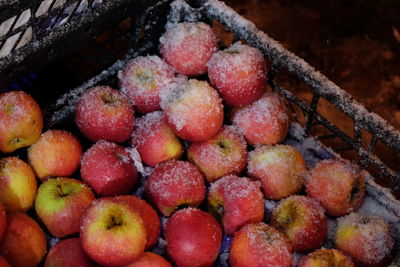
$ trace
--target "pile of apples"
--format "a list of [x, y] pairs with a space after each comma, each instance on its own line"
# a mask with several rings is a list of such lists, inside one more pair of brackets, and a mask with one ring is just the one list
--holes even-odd
[[[187, 22], [168, 26], [160, 41], [160, 57], [154, 55], [134, 58], [118, 75], [120, 90], [104, 86], [93, 87], [86, 91], [76, 104], [75, 122], [78, 128], [93, 145], [84, 152], [80, 141], [68, 131], [55, 129], [42, 132], [43, 123], [40, 108], [32, 97], [21, 91], [0, 94], [0, 149], [4, 154], [0, 160], [0, 266], [33, 267], [44, 261], [44, 266], [74, 266], [201, 267], [214, 265], [220, 251], [223, 234], [233, 235], [228, 262], [234, 267], [290, 267], [293, 262], [292, 252], [309, 253], [300, 260], [297, 266], [385, 266], [389, 261], [394, 242], [387, 222], [377, 217], [352, 213], [360, 207], [365, 195], [365, 175], [357, 166], [343, 159], [323, 160], [309, 170], [301, 154], [293, 147], [281, 143], [286, 137], [291, 116], [285, 100], [266, 88], [267, 70], [265, 59], [257, 48], [238, 42], [223, 50], [218, 50], [218, 41], [210, 27], [202, 22]], [[335, 248], [321, 248], [327, 239], [327, 217], [338, 218], [334, 238]], [[137, 171], [135, 150], [145, 166], [154, 168], [148, 178]], [[166, 254], [161, 256], [149, 252], [159, 241], [160, 235], [166, 240]], [[132, 195], [141, 178], [146, 180], [144, 200]], [[5, 154], [27, 146], [27, 162]], [[264, 204], [265, 199], [279, 201], [271, 215], [266, 220]], [[49, 250], [44, 231], [61, 240]], [[165, 226], [160, 221], [161, 215], [167, 217]], [[71, 177], [78, 169], [81, 177]]]

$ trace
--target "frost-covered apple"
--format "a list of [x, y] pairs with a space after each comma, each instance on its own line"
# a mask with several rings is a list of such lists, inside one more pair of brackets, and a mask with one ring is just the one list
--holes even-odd
[[355, 266], [351, 258], [343, 253], [342, 251], [335, 249], [330, 249], [322, 248], [310, 253], [303, 257], [301, 259], [297, 266], [300, 267], [328, 267], [332, 266], [339, 267], [355, 267]]

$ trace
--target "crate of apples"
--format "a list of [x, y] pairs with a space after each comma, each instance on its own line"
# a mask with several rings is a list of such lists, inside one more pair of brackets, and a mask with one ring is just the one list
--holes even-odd
[[[219, 49], [217, 38], [209, 26], [201, 22], [185, 22], [168, 26], [160, 41], [160, 54], [134, 58], [118, 73], [119, 89], [98, 85], [83, 93], [75, 107], [75, 123], [85, 140], [80, 140], [67, 129], [48, 129], [42, 133], [42, 114], [36, 102], [25, 92], [8, 92], [0, 95], [0, 149], [3, 154], [0, 163], [0, 266], [33, 267], [43, 263], [45, 267], [56, 266], [203, 267], [208, 266], [259, 267], [320, 266], [386, 266], [391, 260], [394, 238], [387, 221], [373, 215], [357, 213], [366, 195], [366, 174], [349, 161], [336, 158], [324, 159], [314, 165], [308, 163], [302, 149], [286, 142], [292, 116], [284, 99], [266, 87], [267, 71], [266, 62], [259, 49], [237, 42], [224, 49]], [[22, 147], [27, 147], [26, 160], [6, 155]], [[82, 142], [91, 144], [83, 149]]]

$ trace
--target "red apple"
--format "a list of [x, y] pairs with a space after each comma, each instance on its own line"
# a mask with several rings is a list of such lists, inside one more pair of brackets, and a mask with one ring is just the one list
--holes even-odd
[[12, 267], [4, 257], [0, 256], [0, 267]]
[[3, 206], [3, 205], [0, 204], [0, 243], [1, 243], [3, 236], [6, 230], [7, 224], [7, 219], [5, 210]]
[[160, 110], [160, 93], [171, 85], [175, 80], [175, 69], [169, 65], [159, 57], [154, 55], [152, 56], [140, 56], [133, 59], [127, 64], [125, 68], [118, 73], [119, 82], [122, 92], [127, 95], [137, 110], [144, 113]]
[[290, 267], [292, 260], [291, 255], [292, 249], [290, 243], [284, 235], [275, 229], [262, 222], [258, 223], [248, 224], [243, 227], [234, 234], [230, 251], [229, 261], [232, 267], [248, 267], [252, 266], [273, 267]]
[[118, 91], [108, 86], [99, 86], [91, 88], [82, 95], [76, 105], [76, 124], [84, 135], [89, 139], [94, 142], [101, 140], [106, 140], [116, 142], [118, 143], [126, 141], [132, 133], [134, 126], [135, 117], [134, 116], [134, 111], [128, 99]]
[[156, 112], [149, 113], [138, 119], [137, 124], [132, 136], [132, 145], [137, 148], [142, 160], [145, 164], [153, 167], [160, 163], [173, 159], [179, 159], [183, 153], [183, 146], [169, 125], [165, 122], [163, 113], [160, 111], [154, 111]]
[[327, 267], [331, 266], [340, 267], [355, 267], [355, 266], [351, 258], [339, 250], [335, 249], [330, 249], [322, 248], [311, 253], [303, 257], [300, 261], [297, 266], [300, 267]]
[[24, 212], [31, 208], [35, 198], [37, 187], [36, 179], [33, 171], [29, 165], [17, 157], [8, 157], [0, 159], [0, 203], [2, 203], [8, 211], [17, 211]]
[[43, 231], [35, 221], [26, 214], [17, 212], [7, 214], [7, 229], [2, 242], [0, 245], [0, 254], [14, 267], [36, 267], [42, 260], [46, 253], [46, 239]]
[[196, 209], [188, 208], [183, 210], [178, 211], [172, 215], [167, 222], [165, 233], [165, 236], [167, 244], [167, 252], [177, 267], [205, 267], [212, 266], [217, 257], [221, 245], [222, 233], [221, 229], [217, 221], [209, 214], [203, 211]]
[[49, 130], [42, 134], [38, 141], [28, 149], [28, 156], [29, 162], [38, 177], [42, 180], [52, 176], [70, 176], [78, 169], [82, 152], [82, 147], [79, 141], [75, 136], [68, 132], [63, 130]]
[[365, 177], [358, 166], [342, 159], [329, 159], [318, 162], [311, 171], [306, 183], [306, 191], [308, 196], [315, 198], [320, 201], [327, 211], [328, 214], [332, 216], [342, 216], [358, 209], [363, 201], [365, 194]]
[[178, 136], [186, 140], [196, 142], [204, 141], [208, 139], [219, 132], [222, 126], [224, 114], [221, 100], [217, 92], [213, 88], [209, 86], [207, 82], [193, 79], [188, 81], [179, 83], [175, 86], [161, 95], [161, 106], [163, 110], [167, 121]]
[[187, 162], [171, 160], [167, 162], [157, 165], [146, 183], [145, 191], [147, 196], [156, 206], [161, 213], [165, 216], [170, 216], [173, 212], [181, 207], [188, 206], [198, 207], [205, 198], [205, 188], [204, 179], [202, 175], [195, 166]]
[[263, 195], [260, 189], [260, 183], [249, 179], [245, 177], [239, 177], [232, 175], [225, 176], [211, 184], [208, 196], [208, 207], [211, 214], [221, 221], [224, 229], [224, 232], [231, 235], [239, 228], [248, 223], [253, 223], [262, 222], [264, 215], [264, 202]]
[[297, 252], [308, 252], [319, 248], [327, 238], [327, 219], [324, 213], [324, 210], [317, 200], [304, 196], [294, 195], [280, 201], [280, 202], [274, 211], [271, 217], [271, 225], [286, 235], [290, 241], [293, 247], [293, 250]]
[[146, 229], [147, 238], [146, 249], [150, 249], [152, 247], [158, 242], [160, 234], [160, 230], [161, 226], [160, 219], [155, 210], [145, 201], [135, 196], [130, 196], [120, 196], [115, 198], [115, 199], [127, 204], [131, 206], [141, 217], [144, 222], [144, 225]]
[[37, 215], [47, 228], [52, 236], [60, 238], [79, 232], [80, 221], [83, 214], [95, 198], [90, 188], [85, 184], [75, 179], [65, 178], [57, 178], [53, 179], [50, 179], [45, 182], [39, 187], [35, 203], [35, 210]]
[[265, 91], [267, 79], [267, 74], [266, 63], [262, 54], [258, 49], [247, 45], [237, 42], [226, 49], [213, 54], [208, 64], [208, 75], [212, 84], [217, 88], [223, 99], [228, 105], [237, 106], [244, 106], [250, 104], [261, 97]]
[[44, 267], [94, 267], [99, 266], [91, 260], [85, 253], [82, 247], [81, 242], [79, 238], [72, 238], [68, 239], [62, 240], [52, 247], [47, 255], [45, 260]]
[[82, 219], [80, 230], [80, 236], [83, 247], [87, 255], [101, 265], [110, 266], [115, 266], [128, 265], [141, 257], [144, 251], [146, 243], [146, 229], [143, 221], [139, 214], [133, 210], [130, 206], [112, 198], [103, 198], [93, 201], [91, 206], [87, 210]]
[[35, 100], [28, 94], [22, 91], [10, 91], [12, 92], [0, 93], [0, 150], [4, 153], [12, 152], [19, 148], [29, 146], [36, 142], [39, 138], [41, 134], [43, 126], [43, 117], [39, 106]]
[[98, 196], [113, 196], [127, 194], [132, 191], [137, 181], [137, 172], [132, 159], [126, 149], [114, 143], [102, 140], [95, 144], [84, 153], [81, 163], [81, 176], [83, 181], [91, 186]]
[[306, 163], [301, 154], [294, 148], [288, 145], [264, 145], [257, 148], [249, 153], [248, 172], [249, 176], [258, 180], [262, 183], [264, 194], [266, 198], [278, 200], [299, 192], [303, 187], [304, 183], [304, 179], [307, 173]]
[[156, 254], [149, 252], [145, 252], [142, 257], [138, 260], [126, 266], [127, 267], [172, 267], [172, 265], [162, 257]]
[[189, 161], [196, 165], [205, 176], [208, 182], [212, 182], [222, 177], [223, 176], [231, 174], [238, 175], [243, 171], [246, 165], [247, 157], [246, 142], [240, 132], [234, 126], [225, 126], [218, 134], [203, 142], [193, 143], [188, 147], [188, 157]]
[[288, 109], [285, 100], [276, 93], [272, 92], [266, 92], [262, 98], [236, 111], [233, 116], [233, 122], [243, 133], [248, 142], [253, 145], [268, 144], [276, 144], [281, 142], [285, 139], [288, 129], [289, 122]]
[[180, 73], [184, 75], [191, 76], [200, 75], [207, 72], [207, 63], [211, 57], [217, 50], [217, 39], [211, 29], [207, 24], [200, 22], [185, 22], [175, 24], [167, 28], [166, 32], [164, 34], [160, 39], [160, 51], [164, 59]]

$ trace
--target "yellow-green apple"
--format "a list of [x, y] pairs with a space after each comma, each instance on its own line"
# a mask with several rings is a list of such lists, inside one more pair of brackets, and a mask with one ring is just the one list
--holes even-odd
[[71, 175], [78, 169], [82, 153], [82, 147], [78, 139], [70, 133], [64, 130], [48, 130], [42, 134], [37, 142], [28, 148], [28, 156], [29, 162], [38, 177], [42, 180], [44, 180], [49, 177], [60, 176], [64, 176], [66, 177]]
[[112, 196], [128, 194], [132, 191], [137, 181], [137, 171], [128, 151], [123, 147], [108, 141], [100, 140], [85, 152], [82, 158], [80, 173], [83, 181], [91, 186], [98, 196]]
[[137, 148], [143, 163], [153, 167], [160, 163], [174, 159], [179, 159], [183, 153], [183, 146], [171, 128], [164, 119], [164, 114], [160, 111], [156, 111], [147, 114], [137, 120], [137, 124], [132, 136], [132, 145]]
[[248, 142], [253, 145], [272, 144], [276, 144], [282, 142], [286, 136], [288, 130], [289, 120], [288, 109], [285, 100], [275, 92], [267, 92], [258, 100], [236, 111], [233, 115], [233, 122], [243, 133]]
[[262, 185], [265, 197], [269, 199], [278, 200], [299, 192], [303, 187], [304, 183], [304, 179], [307, 173], [306, 163], [301, 154], [294, 148], [288, 145], [266, 145], [258, 147], [249, 153], [248, 172], [249, 176], [260, 181]]
[[320, 247], [327, 238], [327, 220], [324, 209], [317, 200], [305, 196], [293, 195], [280, 201], [278, 205], [272, 213], [270, 224], [274, 227], [279, 230], [287, 236], [291, 243], [294, 251], [299, 252], [309, 252]]
[[12, 267], [4, 257], [0, 256], [0, 267]]
[[212, 215], [222, 222], [225, 233], [231, 235], [239, 228], [248, 223], [253, 223], [262, 222], [264, 215], [264, 202], [263, 195], [260, 188], [261, 186], [258, 181], [251, 181], [249, 178], [230, 175], [222, 178], [212, 183], [209, 190], [208, 199], [208, 210]]
[[133, 59], [127, 64], [125, 68], [118, 73], [119, 83], [122, 92], [127, 95], [137, 110], [144, 113], [160, 110], [160, 93], [171, 85], [175, 80], [175, 71], [173, 67], [169, 65], [159, 57], [155, 55], [150, 56], [140, 56]]
[[262, 54], [258, 49], [245, 44], [241, 44], [241, 42], [237, 42], [225, 49], [213, 54], [208, 64], [208, 75], [212, 84], [217, 88], [223, 99], [228, 105], [235, 106], [244, 106], [250, 104], [261, 97], [265, 91], [267, 76], [267, 72], [266, 63]]
[[290, 267], [292, 262], [291, 251], [292, 253], [292, 248], [288, 239], [280, 232], [274, 228], [269, 226], [262, 222], [256, 223], [247, 224], [239, 230], [235, 232], [230, 250], [229, 261], [232, 267], [248, 267], [252, 266], [273, 267]]
[[167, 162], [157, 165], [148, 180], [145, 187], [145, 192], [150, 201], [151, 201], [164, 216], [169, 216], [179, 208], [188, 206], [197, 207], [201, 204], [205, 197], [205, 185], [204, 178], [197, 168], [193, 164], [182, 161], [171, 160]]
[[167, 28], [166, 32], [160, 37], [160, 51], [164, 59], [177, 70], [178, 73], [189, 76], [194, 76], [203, 74], [207, 72], [207, 63], [213, 54], [218, 50], [217, 43], [217, 39], [210, 26], [202, 22], [184, 22], [175, 24]]
[[0, 93], [0, 150], [4, 153], [12, 152], [19, 148], [29, 146], [36, 142], [39, 138], [41, 134], [43, 126], [43, 119], [40, 107], [34, 99], [28, 94], [22, 91], [13, 91], [5, 93]]
[[353, 164], [346, 160], [340, 159], [329, 159], [321, 161], [315, 165], [306, 181], [306, 191], [309, 196], [318, 199], [325, 208], [330, 216], [342, 216], [358, 209], [363, 201], [365, 194], [365, 177], [360, 169], [357, 165]]
[[144, 252], [147, 240], [146, 233], [146, 229], [143, 221], [140, 215], [128, 204], [112, 198], [101, 198], [92, 202], [92, 204], [86, 211], [81, 221], [80, 236], [83, 248], [88, 256], [99, 264], [107, 266], [124, 266], [129, 264], [140, 258]]
[[98, 86], [88, 89], [79, 99], [76, 105], [75, 117], [77, 126], [87, 138], [94, 142], [101, 140], [106, 140], [116, 142], [118, 143], [126, 141], [130, 136], [134, 128], [135, 117], [133, 108], [126, 97], [118, 91], [108, 86]]
[[79, 238], [69, 238], [71, 239], [60, 240], [56, 245], [52, 247], [47, 255], [45, 260], [44, 267], [98, 267], [98, 265], [89, 258], [85, 253], [82, 247], [81, 242]]
[[7, 214], [7, 229], [2, 242], [0, 245], [0, 254], [14, 267], [36, 267], [42, 260], [46, 253], [46, 240], [44, 232], [34, 220], [24, 213], [13, 212]]
[[297, 266], [300, 267], [331, 267], [329, 266], [336, 267], [355, 267], [355, 266], [351, 258], [339, 250], [335, 249], [329, 249], [323, 248], [315, 251], [303, 257], [300, 261]]
[[1, 243], [3, 236], [6, 230], [7, 224], [7, 219], [5, 210], [3, 205], [1, 203], [0, 205], [0, 243]]
[[172, 267], [172, 265], [166, 260], [162, 257], [156, 254], [149, 252], [144, 252], [143, 256], [141, 258], [134, 262], [126, 266], [127, 267]]
[[338, 223], [334, 238], [334, 242], [337, 248], [338, 248], [348, 255], [351, 256], [357, 266], [368, 267], [379, 267], [388, 266], [390, 262], [390, 254], [393, 248], [394, 243], [389, 224], [381, 218], [374, 216], [364, 216], [360, 214], [352, 213], [346, 216], [338, 218]]
[[164, 112], [167, 121], [178, 136], [186, 140], [196, 142], [204, 141], [208, 139], [219, 132], [222, 126], [224, 114], [222, 102], [216, 90], [211, 87], [206, 81], [201, 81], [192, 79], [187, 81], [178, 83], [161, 95], [161, 106]]
[[33, 171], [29, 165], [22, 160], [16, 157], [9, 157], [0, 159], [0, 203], [3, 203], [7, 211], [17, 211], [24, 212], [31, 208], [35, 198], [37, 187], [36, 179]]
[[118, 200], [129, 205], [137, 212], [138, 212], [144, 222], [147, 238], [146, 249], [150, 249], [152, 247], [158, 242], [160, 234], [160, 230], [161, 226], [160, 219], [156, 212], [146, 201], [135, 196], [128, 195], [124, 196], [119, 196], [114, 199]]
[[165, 234], [167, 245], [167, 253], [175, 264], [179, 267], [208, 267], [212, 266], [217, 257], [221, 245], [222, 235], [222, 231], [220, 226], [214, 217], [207, 213], [198, 209], [186, 208], [175, 213], [169, 218], [166, 225]]
[[35, 210], [37, 215], [50, 232], [52, 236], [60, 238], [79, 232], [80, 221], [83, 214], [95, 198], [94, 194], [88, 186], [82, 182], [75, 179], [67, 178], [66, 177], [50, 179], [41, 184], [38, 190], [35, 202]]
[[244, 139], [241, 133], [233, 126], [225, 126], [220, 132], [206, 141], [190, 144], [187, 152], [189, 161], [196, 165], [210, 183], [222, 177], [223, 176], [231, 174], [238, 175], [243, 171], [246, 165], [247, 159], [246, 141]]

